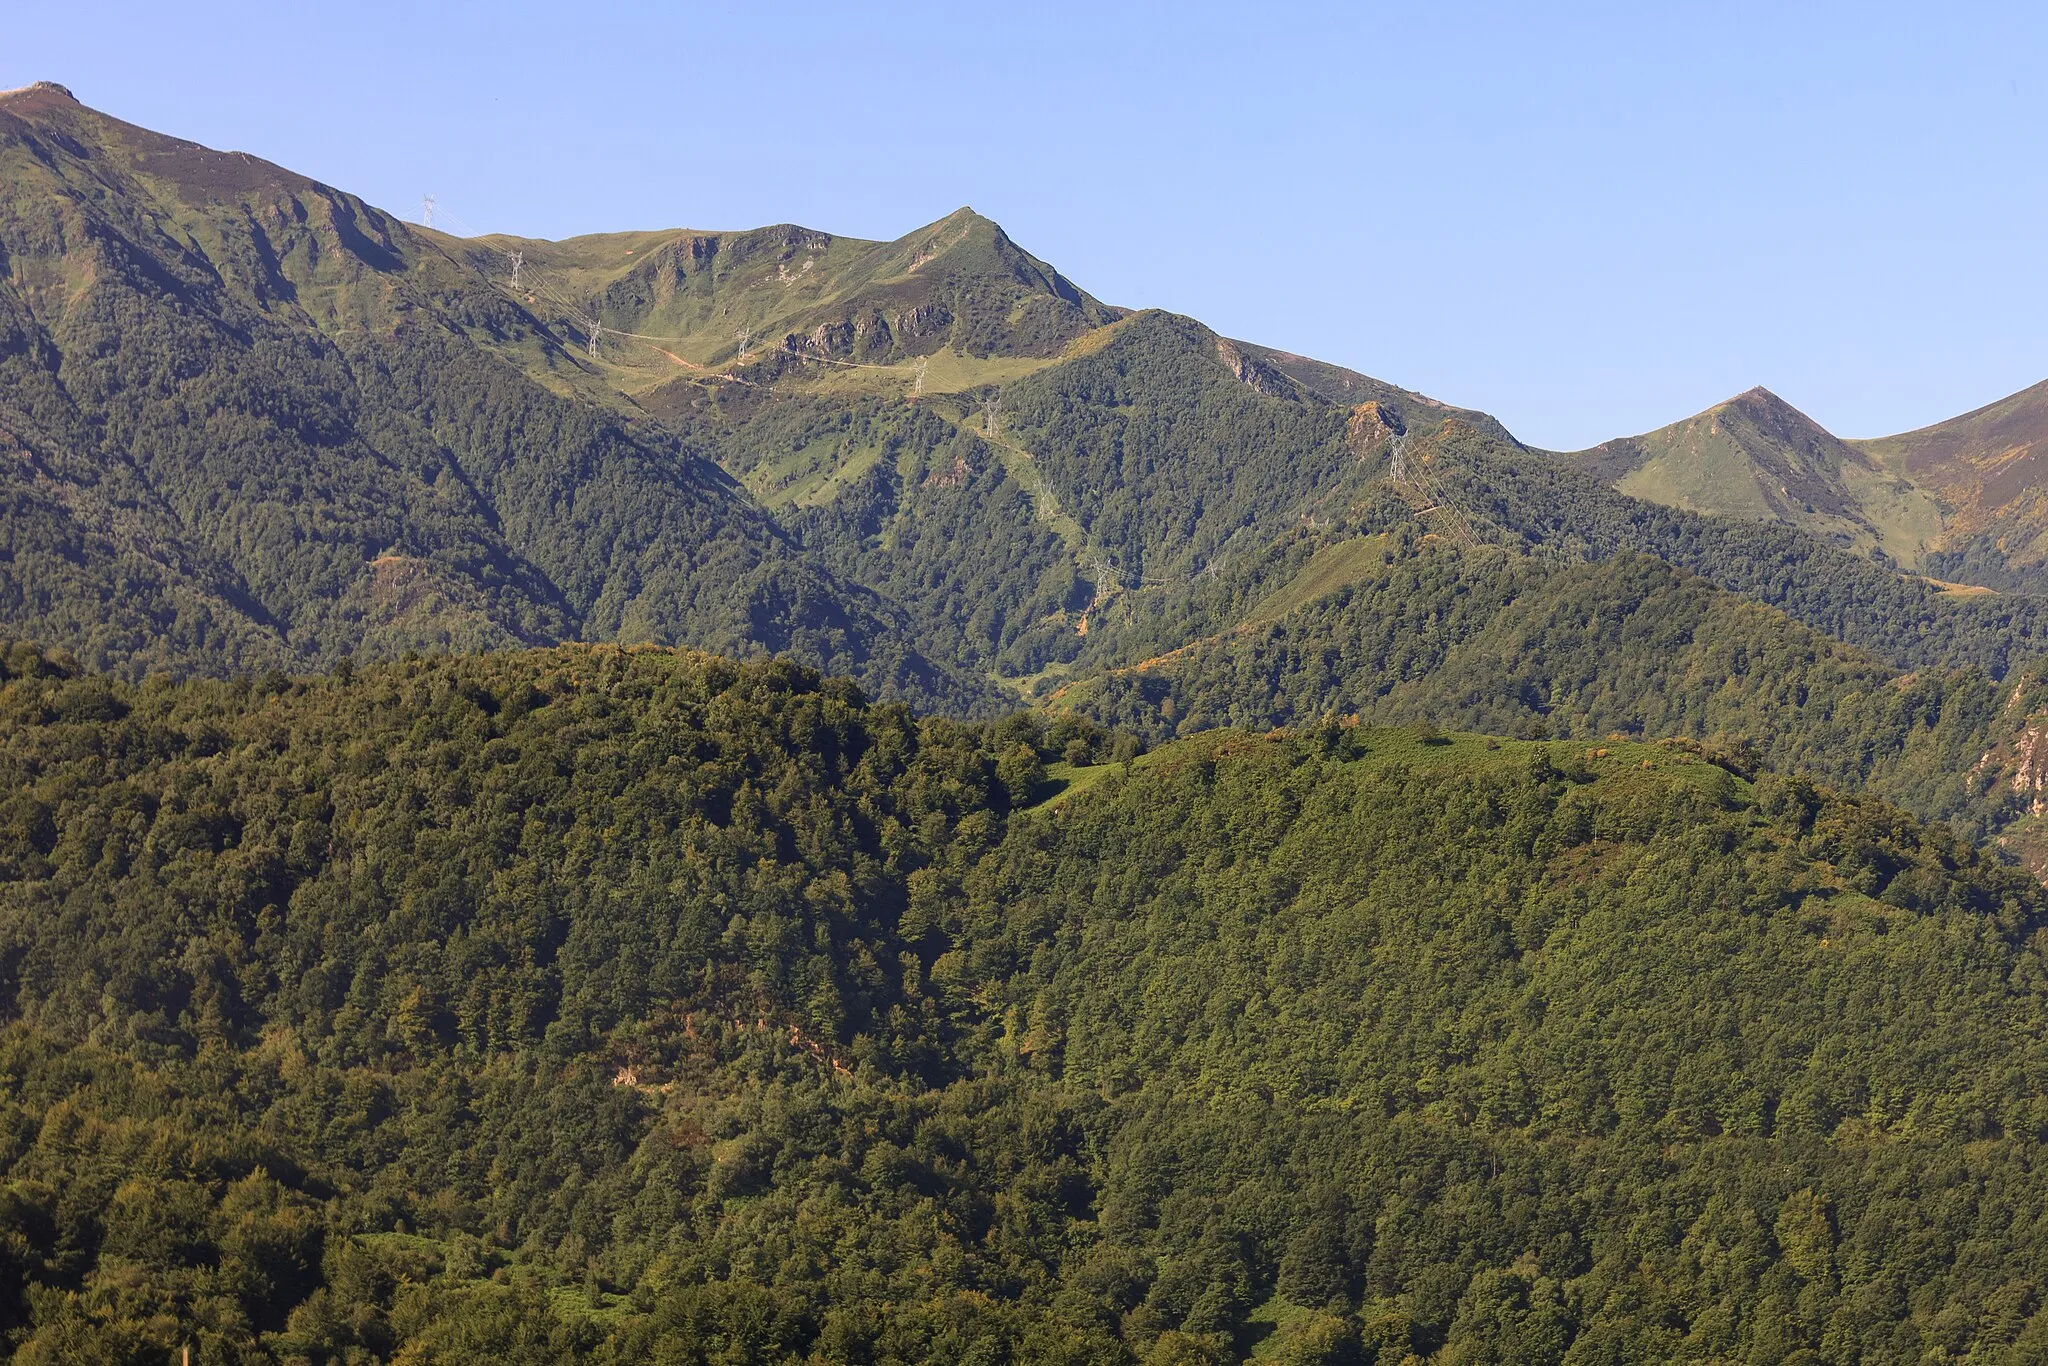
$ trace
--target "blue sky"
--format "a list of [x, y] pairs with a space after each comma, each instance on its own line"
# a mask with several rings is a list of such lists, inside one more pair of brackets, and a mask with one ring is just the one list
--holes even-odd
[[1845, 436], [1920, 426], [2047, 378], [2048, 7], [2012, 5], [1051, 5], [1004, 7], [584, 4], [131, 5], [19, 5], [0, 49], [0, 87], [53, 78], [108, 113], [213, 145], [255, 152], [413, 217], [425, 192], [476, 228], [546, 236], [667, 225], [725, 229], [787, 220], [846, 234], [890, 238], [969, 203], [1100, 298], [1186, 312], [1229, 334], [1314, 355], [1498, 415], [1529, 443], [1568, 448], [1659, 425], [1761, 382]]

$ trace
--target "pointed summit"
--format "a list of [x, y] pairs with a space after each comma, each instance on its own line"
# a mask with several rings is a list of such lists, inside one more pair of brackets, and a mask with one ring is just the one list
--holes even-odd
[[1682, 421], [1638, 436], [1621, 438], [1570, 457], [1624, 493], [1653, 502], [1712, 515], [1788, 523], [1805, 529], [1843, 548], [1882, 554], [1900, 564], [1915, 567], [1942, 527], [1939, 507], [1931, 496], [1893, 474], [1767, 388], [1758, 385]]

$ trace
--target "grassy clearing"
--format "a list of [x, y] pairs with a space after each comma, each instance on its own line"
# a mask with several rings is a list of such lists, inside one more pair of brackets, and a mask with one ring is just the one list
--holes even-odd
[[779, 391], [845, 397], [877, 396], [894, 398], [951, 395], [1017, 380], [1058, 363], [1059, 357], [994, 357], [979, 359], [950, 350], [942, 350], [920, 360], [886, 365], [844, 365], [817, 361], [814, 369], [779, 383]]
[[1262, 601], [1244, 619], [1244, 624], [1261, 624], [1276, 620], [1352, 583], [1367, 577], [1384, 565], [1388, 539], [1383, 533], [1336, 543], [1319, 550], [1295, 576]]
[[1292, 1304], [1276, 1292], [1267, 1301], [1251, 1311], [1246, 1317], [1246, 1330], [1239, 1343], [1240, 1350], [1249, 1345], [1249, 1359], [1255, 1361], [1276, 1359], [1282, 1346], [1284, 1330], [1290, 1325], [1300, 1320], [1313, 1317], [1315, 1311]]
[[1915, 577], [1937, 589], [1942, 596], [1954, 598], [1967, 598], [1997, 596], [1996, 590], [1984, 586], [1942, 580], [1925, 576], [1915, 575], [1909, 577]]
[[826, 505], [835, 499], [843, 489], [869, 471], [883, 457], [883, 447], [878, 444], [862, 444], [835, 433], [793, 451], [776, 452], [747, 471], [742, 479], [744, 486], [764, 505], [772, 510]]
[[1030, 811], [1048, 810], [1061, 804], [1078, 793], [1088, 791], [1103, 785], [1113, 776], [1156, 765], [1162, 755], [1174, 747], [1168, 746], [1140, 756], [1130, 764], [1105, 763], [1079, 767], [1062, 762], [1047, 765], [1045, 795]]

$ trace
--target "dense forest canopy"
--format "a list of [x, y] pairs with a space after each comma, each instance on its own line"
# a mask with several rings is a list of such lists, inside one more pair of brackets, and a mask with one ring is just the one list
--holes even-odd
[[1525, 741], [1335, 724], [1261, 738], [1224, 731], [1151, 751], [1081, 721], [924, 722], [794, 666], [592, 647], [363, 666], [325, 678], [126, 684], [17, 646], [0, 693], [0, 976], [5, 1312], [22, 1361], [155, 1361], [189, 1343], [199, 1361], [475, 1360], [1208, 1361], [1251, 1350], [1288, 1361], [1762, 1359], [2031, 1359], [2048, 1327], [2031, 1154], [2043, 1136], [2044, 891], [1899, 810], [1670, 744]]

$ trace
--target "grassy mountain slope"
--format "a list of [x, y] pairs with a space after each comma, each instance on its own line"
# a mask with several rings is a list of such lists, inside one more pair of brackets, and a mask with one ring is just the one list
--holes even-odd
[[2040, 592], [2048, 584], [2048, 422], [2048, 382], [1963, 415], [1914, 432], [1850, 444], [1876, 462], [1930, 490], [1948, 506], [1947, 530], [1936, 553], [1926, 560], [1930, 573], [1998, 588]]
[[1347, 501], [1377, 474], [1387, 443], [1410, 422], [1454, 416], [1512, 442], [1490, 419], [1351, 373], [1222, 338], [1188, 318], [1143, 311], [1083, 335], [1009, 380], [948, 395], [823, 390], [789, 374], [745, 385], [692, 380], [704, 399], [667, 418], [738, 478], [809, 548], [839, 572], [906, 606], [924, 630], [973, 666], [1015, 685], [1105, 654], [1138, 603], [1175, 594]]
[[[6, 433], [23, 475], [14, 527], [38, 569], [14, 588], [16, 628], [128, 667], [234, 668], [426, 647], [475, 649], [567, 638], [682, 640], [732, 653], [787, 648], [903, 694], [969, 707], [984, 695], [948, 667], [1016, 684], [1070, 663], [1115, 615], [1106, 606], [1213, 571], [1357, 482], [1367, 450], [1417, 416], [1455, 415], [1508, 439], [1489, 419], [1308, 359], [1224, 339], [1188, 320], [1106, 309], [966, 211], [891, 244], [856, 242], [789, 227], [734, 234], [623, 234], [564, 243], [455, 238], [411, 226], [281, 168], [133, 129], [41, 87], [8, 96], [16, 206], [6, 308], [17, 324]], [[201, 441], [184, 413], [197, 407], [214, 429]]]
[[13, 555], [0, 570], [0, 597], [10, 626], [123, 667], [235, 668], [427, 647], [474, 649], [574, 637], [686, 641], [734, 653], [786, 649], [923, 700], [972, 705], [980, 690], [918, 655], [892, 608], [813, 564], [714, 464], [685, 450], [670, 433], [581, 397], [607, 388], [546, 326], [429, 239], [347, 195], [254, 159], [161, 137], [85, 109], [51, 86], [0, 96], [0, 327], [0, 420]]
[[[1254, 1349], [1283, 1361], [1795, 1359], [2031, 1359], [2041, 1350], [2039, 1194], [2044, 892], [1890, 808], [1770, 777], [1751, 782], [1681, 749], [1324, 728], [1296, 737], [1203, 736], [1124, 764], [1085, 726], [923, 724], [788, 665], [586, 648], [376, 665], [321, 680], [126, 686], [14, 648], [0, 690], [0, 1169], [0, 1323], [22, 1360], [368, 1361], [1230, 1361]], [[1052, 773], [1101, 775], [1041, 807]]]
[[[1596, 564], [1634, 555], [1654, 556], [1901, 669], [1981, 669], [1995, 680], [2021, 668], [2048, 645], [2048, 614], [2038, 599], [2023, 595], [1956, 596], [1781, 524], [1712, 517], [1659, 506], [1618, 493], [1575, 462], [1533, 452], [1459, 417], [1409, 427], [1399, 438], [1405, 476], [1393, 479], [1393, 439], [1385, 432], [1370, 440], [1347, 483], [1200, 574], [1122, 592], [1090, 609], [1090, 629], [1069, 664], [1034, 681], [1033, 695], [1042, 699], [1105, 671], [1124, 670], [1271, 622], [1376, 571], [1383, 555], [1371, 538], [1390, 533], [1435, 535], [1459, 545], [1486, 546], [1552, 563]], [[1240, 700], [1246, 716], [1259, 713], [1272, 699], [1257, 688]], [[1417, 617], [1405, 629], [1423, 630], [1428, 622]]]
[[1918, 567], [1926, 549], [1940, 538], [1943, 527], [1940, 505], [1931, 493], [1844, 441], [1760, 386], [1685, 420], [1643, 435], [1615, 440], [1571, 457], [1624, 493], [1669, 506], [1714, 515], [1785, 522], [1843, 548], [1861, 552], [1881, 550], [1902, 567]]
[[830, 381], [846, 370], [889, 371], [913, 385], [914, 362], [940, 355], [1001, 370], [1001, 360], [1043, 360], [1077, 337], [1119, 317], [1010, 241], [998, 225], [965, 209], [894, 242], [862, 242], [788, 224], [731, 234], [681, 230], [594, 235], [555, 243], [501, 236], [438, 240], [481, 272], [509, 283], [510, 253], [521, 254], [522, 289], [511, 291], [542, 315], [556, 314], [581, 336], [585, 319], [620, 335], [605, 353], [623, 388], [639, 392], [706, 374], [738, 373], [756, 381], [786, 377]]
[[1782, 521], [1856, 552], [1881, 551], [1894, 563], [1941, 580], [1999, 590], [2037, 593], [2048, 587], [2048, 483], [2039, 453], [2048, 439], [2048, 383], [1917, 431], [1870, 440], [1839, 440], [1762, 388], [1750, 391], [1695, 417], [1640, 437], [1622, 438], [1569, 457], [1626, 493], [1670, 506], [1724, 516]]
[[[735, 654], [782, 649], [858, 674], [873, 687], [958, 708], [987, 705], [997, 686], [1031, 696], [1287, 613], [1348, 582], [1364, 564], [1328, 541], [1367, 502], [1394, 509], [1367, 533], [1416, 517], [1442, 534], [1570, 560], [1651, 553], [1906, 668], [1980, 666], [1996, 679], [2041, 650], [2048, 628], [2031, 597], [1964, 603], [1783, 526], [1672, 511], [1606, 490], [1582, 462], [1526, 450], [1489, 418], [1298, 356], [1224, 338], [1184, 317], [1104, 308], [966, 212], [886, 245], [799, 231], [623, 234], [562, 244], [459, 239], [406, 226], [341, 193], [268, 165], [128, 128], [40, 87], [5, 97], [10, 161], [4, 386], [15, 574], [0, 590], [14, 627], [126, 667], [240, 668], [420, 647], [482, 648], [566, 638], [685, 641]], [[1677, 470], [1680, 436], [1746, 497], [1807, 502], [1890, 537], [1859, 474], [1870, 462], [1773, 400], [1753, 394], [1669, 440], [1666, 453], [1609, 451], [1634, 473]], [[1773, 488], [1740, 473], [1768, 440], [1800, 447]], [[521, 251], [527, 298], [510, 290], [507, 250]], [[583, 324], [611, 329], [590, 357]]]

